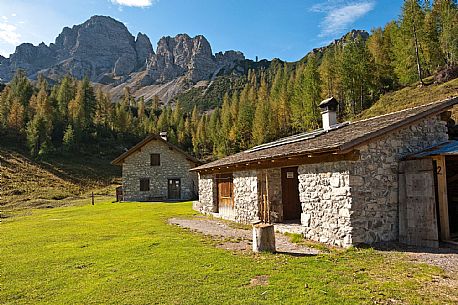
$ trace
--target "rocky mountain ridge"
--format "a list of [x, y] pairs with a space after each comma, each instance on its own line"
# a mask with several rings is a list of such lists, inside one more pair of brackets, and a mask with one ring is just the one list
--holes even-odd
[[[132, 86], [135, 91], [146, 86], [170, 87], [170, 82], [179, 83], [194, 84], [200, 81], [210, 80], [222, 70], [230, 70], [240, 61], [246, 59], [241, 52], [230, 51], [213, 54], [210, 44], [204, 36], [200, 35], [192, 38], [186, 34], [180, 34], [174, 37], [163, 37], [159, 41], [155, 52], [148, 36], [139, 32], [136, 38], [132, 35], [124, 24], [110, 17], [102, 16], [94, 16], [82, 24], [64, 28], [55, 41], [48, 46], [43, 43], [36, 46], [29, 43], [20, 44], [9, 58], [0, 57], [0, 81], [9, 82], [17, 69], [23, 69], [31, 79], [36, 79], [39, 74], [51, 80], [58, 80], [66, 74], [70, 74], [77, 78], [89, 77], [91, 81], [101, 84], [108, 90], [117, 95], [119, 87]], [[176, 92], [185, 88], [175, 88]]]

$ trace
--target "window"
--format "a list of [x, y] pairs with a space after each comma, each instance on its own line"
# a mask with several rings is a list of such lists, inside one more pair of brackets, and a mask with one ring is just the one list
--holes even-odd
[[150, 189], [150, 179], [148, 178], [141, 178], [140, 181], [140, 191], [149, 191]]
[[151, 154], [150, 157], [150, 165], [153, 166], [160, 166], [160, 154]]

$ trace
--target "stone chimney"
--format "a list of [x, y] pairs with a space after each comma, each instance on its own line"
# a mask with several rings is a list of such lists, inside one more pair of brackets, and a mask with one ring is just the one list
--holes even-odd
[[337, 113], [338, 101], [333, 97], [327, 99], [322, 101], [319, 106], [321, 108], [322, 118], [323, 128], [325, 131], [330, 130], [333, 126], [337, 124]]
[[163, 131], [165, 132], [160, 132], [160, 134], [159, 134], [161, 138], [165, 141], [167, 141], [167, 132]]

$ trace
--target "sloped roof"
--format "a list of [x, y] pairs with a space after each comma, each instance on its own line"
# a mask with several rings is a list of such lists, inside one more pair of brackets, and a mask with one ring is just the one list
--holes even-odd
[[116, 165], [122, 165], [125, 159], [137, 151], [150, 142], [154, 140], [159, 141], [169, 146], [171, 149], [176, 151], [183, 155], [186, 159], [198, 165], [202, 164], [202, 162], [196, 158], [187, 153], [175, 145], [167, 141], [166, 141], [159, 136], [155, 134], [152, 134], [147, 137], [143, 140], [121, 155], [111, 162], [111, 164]]
[[317, 154], [332, 153], [336, 154], [348, 152], [360, 144], [398, 129], [412, 124], [419, 120], [432, 115], [436, 115], [445, 111], [458, 103], [458, 97], [457, 97], [388, 114], [354, 122], [326, 132], [316, 132], [315, 136], [307, 138], [301, 141], [296, 141], [286, 142], [280, 145], [273, 146], [265, 145], [263, 149], [253, 149], [238, 153], [192, 169], [194, 171], [199, 171], [248, 163], [253, 162], [313, 154]]
[[458, 156], [458, 141], [447, 141], [449, 142], [442, 143], [438, 145], [431, 147], [422, 151], [406, 157], [406, 159], [414, 159], [427, 157], [431, 156], [446, 155], [453, 155]]

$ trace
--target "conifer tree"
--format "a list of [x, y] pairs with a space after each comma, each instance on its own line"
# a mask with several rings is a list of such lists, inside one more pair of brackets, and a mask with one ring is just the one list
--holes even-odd
[[25, 71], [19, 69], [13, 77], [9, 85], [10, 89], [9, 93], [12, 99], [17, 99], [21, 102], [24, 107], [27, 107], [29, 101], [33, 93], [33, 89], [32, 85], [28, 79]]
[[75, 137], [73, 128], [71, 124], [69, 124], [66, 129], [64, 133], [63, 138], [62, 145], [63, 143], [63, 149], [68, 152], [71, 152], [75, 147]]
[[270, 105], [269, 101], [267, 84], [264, 74], [261, 78], [261, 82], [260, 86], [258, 90], [258, 96], [254, 116], [253, 120], [252, 133], [252, 145], [258, 145], [268, 141], [271, 139], [270, 128], [270, 123], [272, 120], [270, 109]]
[[66, 75], [58, 86], [56, 99], [57, 101], [59, 114], [61, 117], [63, 121], [67, 121], [68, 107], [68, 105], [73, 98], [74, 98], [75, 92], [75, 87], [74, 80], [71, 76], [67, 75]]
[[445, 60], [448, 66], [458, 65], [458, 10], [456, 0], [437, 0], [433, 2], [432, 13], [439, 35], [439, 42], [441, 50], [445, 57]]
[[251, 97], [250, 91], [251, 87], [248, 83], [240, 94], [239, 109], [236, 123], [237, 127], [237, 140], [238, 148], [241, 150], [248, 148], [251, 142], [252, 123], [254, 115], [254, 110], [252, 102], [250, 99]]
[[417, 80], [421, 83], [423, 82], [422, 67], [424, 61], [420, 52], [421, 47], [420, 43], [422, 40], [423, 35], [421, 31], [423, 29], [424, 15], [418, 0], [405, 0], [402, 9], [399, 33], [395, 42], [394, 51], [395, 49], [396, 66], [395, 70], [402, 84], [410, 84]]
[[17, 99], [15, 99], [12, 104], [7, 120], [7, 125], [9, 129], [13, 130], [17, 133], [21, 134], [24, 130], [25, 124], [25, 110], [23, 104]]
[[110, 122], [112, 121], [112, 114], [113, 110], [111, 101], [107, 94], [105, 93], [99, 88], [96, 94], [96, 107], [94, 115], [94, 125], [103, 129], [108, 130], [110, 126]]

